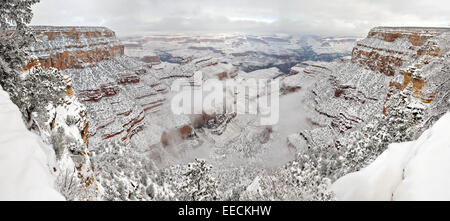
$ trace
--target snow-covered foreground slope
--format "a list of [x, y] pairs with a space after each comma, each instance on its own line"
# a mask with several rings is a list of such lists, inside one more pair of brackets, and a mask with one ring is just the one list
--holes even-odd
[[450, 191], [448, 187], [450, 186], [450, 113], [446, 113], [440, 120], [436, 122], [434, 126], [423, 133], [418, 140], [404, 143], [391, 144], [388, 149], [371, 164], [367, 167], [358, 172], [349, 174], [339, 179], [333, 184], [332, 188], [339, 200], [450, 200]]
[[0, 128], [0, 200], [64, 200], [64, 197], [54, 189], [54, 179], [49, 164], [55, 160], [55, 155], [53, 149], [49, 146], [42, 143], [39, 137], [26, 129], [19, 110], [11, 101], [8, 94], [0, 87], [0, 122], [2, 126]]

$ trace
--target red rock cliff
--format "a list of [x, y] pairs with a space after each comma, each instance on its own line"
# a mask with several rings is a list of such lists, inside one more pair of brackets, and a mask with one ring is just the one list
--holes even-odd
[[96, 63], [105, 60], [124, 55], [124, 46], [120, 44], [116, 37], [114, 32], [107, 28], [103, 27], [66, 27], [32, 26], [32, 29], [38, 38], [38, 42], [31, 46], [29, 50], [32, 54], [38, 57], [42, 67], [46, 68], [53, 67], [62, 70], [73, 68], [78, 69], [87, 67], [91, 67]]
[[427, 41], [427, 40], [436, 36], [447, 30], [442, 28], [429, 28], [401, 27], [397, 28], [387, 27], [378, 27], [372, 29], [366, 38], [358, 42], [354, 48], [352, 54], [352, 61], [360, 64], [367, 68], [389, 76], [394, 76], [399, 67], [403, 66], [406, 61], [410, 60], [422, 55], [423, 51], [421, 49]]

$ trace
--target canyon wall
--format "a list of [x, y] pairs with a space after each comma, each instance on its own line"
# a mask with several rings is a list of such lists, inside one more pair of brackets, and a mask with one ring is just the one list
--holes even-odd
[[[27, 49], [37, 58], [24, 68], [27, 70], [39, 65], [45, 68], [56, 68], [72, 80], [67, 92], [86, 106], [84, 118], [87, 122], [81, 131], [75, 133], [82, 136], [89, 148], [86, 156], [91, 164], [81, 163], [75, 165], [77, 170], [82, 171], [87, 169], [95, 175], [87, 177], [82, 173], [83, 185], [87, 187], [98, 187], [93, 195], [109, 200], [150, 199], [156, 196], [149, 195], [148, 191], [158, 185], [153, 182], [153, 165], [169, 158], [163, 155], [171, 150], [167, 145], [177, 144], [186, 140], [190, 142], [194, 133], [190, 116], [172, 114], [168, 100], [171, 98], [170, 87], [173, 81], [183, 78], [188, 84], [193, 81], [193, 76], [196, 71], [202, 71], [210, 77], [221, 79], [236, 76], [237, 70], [230, 64], [222, 63], [211, 57], [191, 61], [182, 65], [163, 62], [153, 59], [137, 59], [123, 55], [123, 47], [113, 32], [106, 28], [98, 27], [32, 27], [39, 41]], [[187, 146], [201, 145], [194, 141]], [[122, 157], [117, 157], [118, 150]]]
[[398, 69], [403, 66], [404, 63], [423, 54], [423, 47], [427, 40], [448, 31], [448, 30], [441, 28], [401, 28], [379, 27], [371, 30], [366, 38], [360, 41], [358, 41], [352, 52], [352, 61], [360, 64], [364, 67], [377, 72], [382, 73], [388, 76], [393, 76]]
[[388, 115], [386, 110], [393, 107], [389, 99], [395, 94], [400, 94], [407, 109], [423, 113], [423, 119], [416, 122], [418, 134], [449, 109], [449, 99], [450, 81], [449, 62], [450, 28], [400, 28], [378, 27], [371, 30], [366, 38], [358, 41], [353, 50], [352, 59], [323, 63], [313, 62], [298, 75], [304, 80], [315, 79], [316, 83], [308, 89], [308, 98], [304, 101], [311, 111], [310, 115], [311, 121], [318, 128], [304, 131], [289, 137], [288, 144], [296, 148], [319, 146], [340, 148], [342, 144], [338, 137], [344, 137], [348, 133], [359, 129], [376, 116], [381, 114]]
[[92, 67], [96, 63], [105, 60], [124, 55], [124, 46], [120, 44], [116, 38], [115, 33], [109, 29], [104, 27], [79, 27], [31, 26], [32, 29], [39, 41], [28, 49], [34, 55], [38, 57], [42, 67], [48, 68], [53, 67], [62, 70], [74, 68], [77, 69], [88, 67]]
[[[32, 28], [38, 38], [38, 42], [29, 48], [32, 55], [36, 56], [42, 67], [46, 68], [53, 67], [61, 71], [72, 78], [74, 92], [82, 103], [86, 106], [88, 115], [88, 124], [85, 136], [89, 139], [89, 143], [93, 148], [108, 141], [127, 143], [137, 142], [139, 146], [149, 146], [159, 143], [163, 132], [172, 130], [176, 128], [183, 128], [191, 122], [187, 116], [172, 115], [167, 104], [169, 88], [172, 82], [177, 79], [191, 79], [194, 73], [199, 70], [219, 79], [235, 76], [237, 71], [232, 65], [221, 63], [216, 59], [210, 57], [194, 60], [183, 65], [165, 63], [161, 63], [157, 60], [142, 60], [124, 56], [123, 52], [124, 46], [117, 40], [113, 31], [103, 27], [46, 27], [36, 26]], [[141, 139], [131, 139], [139, 135]]]

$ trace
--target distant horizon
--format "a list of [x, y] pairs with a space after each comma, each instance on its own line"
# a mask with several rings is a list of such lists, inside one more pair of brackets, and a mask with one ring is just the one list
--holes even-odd
[[390, 28], [397, 29], [395, 28], [414, 29], [446, 29], [450, 30], [450, 26], [433, 27], [431, 26], [377, 26], [370, 28], [368, 32], [362, 35], [322, 35], [311, 33], [300, 34], [292, 33], [259, 33], [233, 32], [226, 32], [204, 31], [187, 31], [181, 32], [171, 31], [149, 31], [138, 33], [126, 35], [121, 35], [117, 33], [117, 31], [107, 26], [84, 25], [49, 25], [33, 24], [29, 27], [44, 27], [67, 28], [107, 28], [116, 33], [117, 38], [125, 38], [149, 35], [173, 36], [182, 35], [189, 35], [193, 36], [197, 35], [201, 36], [214, 35], [237, 35], [272, 36], [276, 36], [285, 35], [291, 37], [299, 37], [310, 36], [326, 38], [328, 37], [339, 38], [361, 38], [365, 37], [370, 30], [377, 28]]
[[169, 2], [160, 0], [141, 1], [137, 0], [81, 0], [77, 1], [57, 0], [43, 0], [33, 7], [34, 17], [31, 24], [36, 25], [44, 24], [54, 26], [62, 25], [75, 26], [105, 26], [115, 31], [118, 36], [126, 37], [146, 33], [226, 33], [267, 34], [285, 33], [291, 35], [348, 36], [364, 36], [373, 27], [385, 26], [450, 27], [450, 2], [443, 0], [437, 0], [432, 3], [422, 0], [412, 2], [404, 0], [395, 1], [383, 0], [378, 1], [364, 0], [311, 1], [301, 0], [284, 0], [280, 1], [266, 0], [255, 1], [247, 0], [219, 0], [215, 1], [195, 0], [188, 1], [174, 0]]
[[284, 35], [292, 37], [303, 36], [330, 37], [342, 38], [349, 37], [364, 37], [367, 33], [363, 36], [359, 36], [345, 35], [342, 36], [338, 35], [320, 35], [312, 33], [298, 34], [294, 33], [288, 34], [290, 33], [255, 33], [237, 32], [239, 31], [233, 32], [225, 32], [203, 31], [187, 31], [181, 32], [172, 31], [174, 32], [166, 31], [150, 31], [133, 34], [127, 35], [120, 35], [113, 29], [107, 26], [103, 26], [87, 25], [86, 26], [80, 25], [49, 25], [33, 24], [28, 27], [35, 27], [39, 28], [40, 27], [45, 28], [43, 27], [64, 28], [107, 28], [116, 33], [117, 37], [121, 38], [132, 37], [147, 35], [160, 35], [164, 36], [171, 35], [175, 36], [176, 35], [188, 35], [186, 34], [193, 35], [236, 35], [241, 34], [239, 35], [270, 36], [277, 36]]
[[261, 36], [274, 36], [278, 35], [299, 36], [306, 36], [329, 37], [365, 37], [369, 31], [375, 28], [404, 28], [409, 29], [413, 28], [422, 29], [446, 29], [450, 30], [450, 26], [409, 26], [375, 26], [368, 29], [366, 33], [359, 35], [348, 35], [328, 34], [306, 33], [285, 33], [281, 32], [277, 33], [258, 33], [238, 31], [231, 32], [209, 31], [150, 31], [145, 31], [128, 34], [121, 34], [117, 31], [109, 26], [95, 25], [61, 25], [39, 24], [30, 24], [29, 27], [61, 27], [70, 28], [74, 27], [103, 28], [107, 28], [111, 30], [116, 33], [117, 37], [122, 38], [139, 36], [146, 35], [177, 35], [188, 34], [192, 35], [196, 34], [203, 35], [214, 35], [227, 34], [231, 35], [236, 34], [250, 35]]

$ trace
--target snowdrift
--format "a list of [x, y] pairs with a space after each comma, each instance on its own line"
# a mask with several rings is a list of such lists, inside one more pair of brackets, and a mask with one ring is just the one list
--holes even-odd
[[393, 144], [371, 164], [360, 171], [348, 174], [340, 178], [332, 185], [332, 189], [335, 193], [338, 200], [450, 200], [450, 159], [450, 113], [446, 113], [440, 120], [436, 122], [434, 126], [423, 133], [418, 140], [410, 142]]
[[55, 155], [53, 150], [50, 146], [43, 144], [38, 136], [27, 130], [23, 122], [19, 109], [11, 101], [7, 93], [0, 87], [0, 188], [0, 200], [64, 200], [64, 197], [54, 189], [54, 178], [51, 172], [51, 165], [55, 160]]

